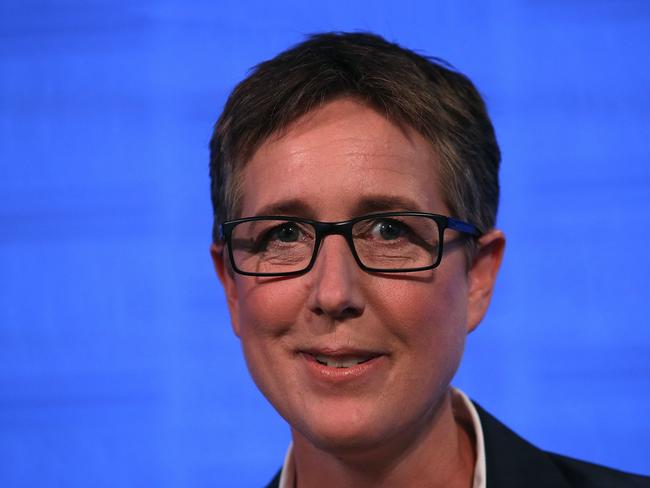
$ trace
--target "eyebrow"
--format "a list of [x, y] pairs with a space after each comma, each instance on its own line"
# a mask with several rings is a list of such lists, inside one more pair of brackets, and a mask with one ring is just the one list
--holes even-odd
[[392, 211], [427, 211], [418, 202], [410, 198], [403, 196], [381, 195], [367, 195], [360, 200], [355, 207], [355, 211], [356, 215], [360, 215], [379, 212]]
[[301, 199], [289, 199], [285, 200], [282, 200], [268, 204], [260, 208], [255, 214], [255, 216], [293, 216], [307, 218], [312, 218], [314, 214], [313, 208]]
[[[389, 211], [428, 211], [414, 200], [410, 198], [402, 196], [380, 195], [365, 195], [353, 208], [353, 215], [348, 216], [351, 218], [368, 214]], [[301, 199], [292, 198], [271, 203], [260, 208], [255, 214], [255, 216], [292, 216], [312, 219], [316, 220], [316, 213], [313, 207]]]

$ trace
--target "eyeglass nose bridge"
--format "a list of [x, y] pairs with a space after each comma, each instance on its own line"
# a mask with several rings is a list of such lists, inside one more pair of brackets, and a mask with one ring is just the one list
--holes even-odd
[[314, 222], [313, 224], [317, 233], [317, 237], [321, 239], [329, 235], [341, 235], [345, 237], [351, 237], [351, 230], [354, 222], [350, 221], [345, 221], [343, 222]]
[[314, 222], [313, 225], [316, 231], [316, 241], [312, 259], [308, 269], [311, 269], [315, 263], [318, 256], [321, 245], [325, 237], [332, 235], [341, 235], [347, 243], [352, 255], [359, 267], [366, 269], [365, 265], [361, 262], [354, 245], [352, 234], [352, 228], [355, 222], [353, 221], [345, 221], [343, 222]]

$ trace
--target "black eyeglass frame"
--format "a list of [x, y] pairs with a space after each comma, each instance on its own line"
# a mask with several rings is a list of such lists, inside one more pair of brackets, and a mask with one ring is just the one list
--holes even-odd
[[[226, 243], [230, 260], [234, 271], [245, 276], [275, 277], [300, 275], [309, 272], [315, 263], [322, 240], [329, 235], [340, 235], [344, 237], [358, 266], [366, 272], [385, 273], [408, 273], [428, 270], [436, 268], [442, 260], [444, 239], [444, 230], [451, 229], [478, 238], [481, 234], [473, 224], [442, 215], [424, 212], [402, 211], [395, 211], [370, 214], [339, 222], [324, 222], [296, 217], [284, 216], [261, 216], [242, 218], [224, 222], [220, 226], [220, 239]], [[399, 216], [416, 216], [430, 218], [436, 222], [439, 234], [439, 244], [437, 257], [431, 265], [415, 268], [374, 268], [364, 265], [356, 251], [352, 234], [352, 229], [355, 224], [361, 221], [376, 218], [398, 217]], [[299, 223], [310, 224], [315, 230], [315, 241], [312, 256], [307, 266], [299, 270], [286, 272], [264, 273], [242, 271], [236, 265], [233, 253], [231, 240], [233, 230], [238, 224], [261, 220], [280, 220]]]

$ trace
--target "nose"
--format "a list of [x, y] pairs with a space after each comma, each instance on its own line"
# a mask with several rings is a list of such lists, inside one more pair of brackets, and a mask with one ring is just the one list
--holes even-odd
[[361, 285], [362, 271], [358, 266], [344, 237], [339, 235], [330, 235], [323, 239], [313, 268], [307, 275], [312, 280], [310, 284], [309, 307], [316, 315], [325, 315], [336, 320], [341, 320], [360, 316], [363, 312], [365, 307], [365, 299]]

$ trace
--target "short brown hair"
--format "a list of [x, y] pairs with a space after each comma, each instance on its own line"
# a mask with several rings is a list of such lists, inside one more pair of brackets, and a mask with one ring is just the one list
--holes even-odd
[[240, 171], [263, 142], [302, 116], [336, 98], [349, 96], [369, 105], [395, 123], [412, 127], [429, 141], [440, 159], [440, 176], [442, 197], [453, 217], [471, 222], [483, 233], [495, 226], [499, 195], [498, 175], [500, 152], [484, 102], [471, 81], [442, 60], [423, 56], [371, 33], [323, 33], [310, 36], [307, 40], [256, 66], [250, 75], [235, 87], [216, 125], [210, 143], [211, 196], [214, 212], [213, 241], [219, 242], [219, 224], [238, 216], [241, 198]]

